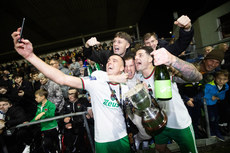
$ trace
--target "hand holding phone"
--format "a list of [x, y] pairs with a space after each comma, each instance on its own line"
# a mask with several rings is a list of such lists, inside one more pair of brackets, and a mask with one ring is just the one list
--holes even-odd
[[24, 26], [25, 18], [23, 18], [21, 29], [20, 34], [20, 39], [19, 37], [18, 42], [20, 42], [21, 44], [22, 34]]

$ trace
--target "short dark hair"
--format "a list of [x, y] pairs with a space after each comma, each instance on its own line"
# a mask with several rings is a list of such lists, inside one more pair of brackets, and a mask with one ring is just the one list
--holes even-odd
[[14, 80], [16, 78], [22, 77], [23, 79], [24, 77], [25, 76], [21, 73], [16, 73], [14, 74], [13, 75]]
[[108, 59], [112, 56], [119, 56], [122, 60], [123, 62], [123, 66], [125, 66], [125, 61], [123, 57], [117, 54], [111, 54]]
[[5, 97], [1, 97], [0, 100], [0, 102], [8, 102], [9, 104], [13, 104], [12, 103], [9, 99]]
[[135, 54], [133, 52], [129, 52], [126, 54], [125, 55], [123, 58], [125, 60], [133, 59], [134, 61]]
[[44, 96], [45, 96], [46, 99], [48, 95], [48, 92], [44, 89], [40, 89], [36, 91], [35, 94], [35, 95]]
[[76, 98], [78, 98], [79, 93], [77, 88], [70, 87], [68, 90], [68, 91], [71, 90], [76, 90], [75, 97]]
[[148, 46], [142, 46], [144, 47], [140, 47], [139, 50], [145, 50], [147, 54], [148, 54], [151, 55], [149, 54], [153, 51], [152, 47]]

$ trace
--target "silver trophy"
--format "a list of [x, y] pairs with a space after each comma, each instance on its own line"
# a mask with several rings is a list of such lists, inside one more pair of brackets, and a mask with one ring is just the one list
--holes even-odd
[[162, 110], [160, 108], [155, 99], [151, 98], [147, 90], [144, 86], [143, 84], [138, 84], [127, 92], [125, 96], [126, 96], [127, 101], [130, 102], [137, 111], [140, 115], [141, 114], [142, 119], [142, 123], [141, 123], [145, 129], [146, 133], [153, 136], [160, 132], [165, 126], [167, 122], [167, 118], [166, 113]]

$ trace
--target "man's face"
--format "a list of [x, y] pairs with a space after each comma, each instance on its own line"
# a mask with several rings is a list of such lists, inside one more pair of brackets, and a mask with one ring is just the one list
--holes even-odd
[[136, 52], [135, 61], [136, 70], [138, 71], [142, 71], [147, 68], [148, 68], [149, 64], [151, 64], [152, 60], [152, 57], [148, 54], [147, 54], [145, 50], [141, 49]]
[[106, 72], [110, 75], [116, 75], [121, 74], [121, 73], [124, 69], [123, 61], [122, 61], [121, 57], [120, 57], [116, 55], [112, 55], [114, 56], [110, 56], [106, 65]]
[[2, 101], [0, 103], [0, 110], [4, 113], [5, 113], [9, 110], [8, 109], [13, 105], [8, 102]]
[[50, 63], [51, 66], [56, 68], [59, 69], [59, 62], [54, 60], [51, 60]]
[[44, 77], [40, 79], [40, 83], [43, 85], [45, 85], [47, 83], [48, 79], [49, 78]]
[[228, 82], [228, 77], [222, 74], [221, 74], [219, 75], [215, 78], [215, 80], [217, 85], [222, 87], [222, 86]]
[[212, 71], [220, 65], [220, 61], [215, 59], [205, 59], [204, 62], [204, 67], [207, 72], [208, 72]]
[[117, 54], [123, 57], [125, 55], [126, 51], [127, 47], [128, 49], [130, 45], [127, 40], [124, 39], [119, 37], [115, 37], [113, 41], [113, 48], [114, 54]]
[[70, 102], [75, 102], [76, 101], [78, 97], [76, 97], [77, 90], [75, 89], [72, 89], [68, 90], [68, 97]]
[[125, 73], [128, 73], [128, 79], [132, 79], [134, 77], [136, 69], [135, 67], [135, 63], [133, 59], [127, 59], [129, 60], [125, 60]]
[[145, 46], [149, 46], [152, 47], [153, 50], [157, 50], [156, 49], [158, 42], [158, 41], [155, 37], [151, 36], [149, 39], [145, 40], [144, 41]]
[[17, 84], [21, 84], [22, 82], [22, 77], [16, 77], [15, 80], [16, 85]]
[[33, 76], [33, 80], [34, 80], [38, 81], [39, 79], [38, 78], [38, 74], [33, 74], [32, 78]]

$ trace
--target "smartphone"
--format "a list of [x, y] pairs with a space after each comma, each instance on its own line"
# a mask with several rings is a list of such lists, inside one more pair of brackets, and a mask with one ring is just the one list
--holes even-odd
[[22, 43], [21, 42], [22, 36], [24, 26], [25, 18], [23, 18], [22, 25], [21, 25], [20, 38], [19, 37], [18, 42]]

